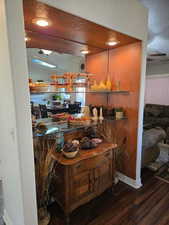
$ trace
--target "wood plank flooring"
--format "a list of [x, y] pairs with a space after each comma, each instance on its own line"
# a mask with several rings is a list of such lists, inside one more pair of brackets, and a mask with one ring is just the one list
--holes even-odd
[[[155, 178], [153, 174], [147, 170], [143, 170], [143, 186], [140, 190], [135, 190], [128, 186], [120, 182], [114, 189], [113, 194], [110, 189], [96, 199], [74, 211], [71, 216], [71, 225], [169, 225], [169, 184]], [[52, 219], [49, 225], [64, 225], [64, 216], [62, 212], [59, 207], [54, 203], [50, 208]]]

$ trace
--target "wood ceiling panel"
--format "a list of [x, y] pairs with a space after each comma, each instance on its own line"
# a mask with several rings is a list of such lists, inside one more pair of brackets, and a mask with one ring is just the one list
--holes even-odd
[[[70, 44], [75, 50], [72, 49], [72, 52], [77, 52], [77, 49], [82, 50], [80, 47], [89, 46], [91, 53], [96, 53], [96, 48], [98, 51], [102, 51], [108, 48], [113, 48], [129, 44], [138, 41], [138, 40], [129, 36], [123, 34], [104, 27], [102, 26], [84, 19], [65, 12], [61, 10], [55, 8], [39, 2], [35, 0], [23, 0], [25, 24], [25, 28], [26, 30], [38, 33], [42, 35], [47, 35], [46, 39], [48, 40], [51, 35], [51, 39], [56, 38], [56, 40], [61, 39], [68, 40], [77, 44]], [[43, 18], [47, 19], [51, 24], [47, 27], [39, 27], [31, 21], [36, 18]], [[106, 43], [112, 39], [112, 38], [116, 38], [119, 42], [118, 46], [113, 47], [109, 47]], [[35, 44], [35, 39], [33, 43], [27, 44], [31, 46]], [[55, 44], [53, 48], [57, 48]], [[61, 46], [65, 44], [63, 44], [63, 42]], [[61, 41], [58, 42], [61, 43]], [[52, 46], [52, 44], [49, 45]]]
[[[83, 49], [85, 49], [86, 45], [85, 45], [67, 40], [55, 37], [48, 35], [44, 34], [46, 35], [37, 32], [27, 31], [26, 29], [26, 33], [30, 40], [27, 42], [26, 43], [27, 48], [33, 48], [46, 49], [54, 51], [61, 53], [65, 53], [79, 56], [82, 55], [80, 51]], [[88, 49], [92, 54], [102, 52], [100, 51], [104, 51], [102, 49], [91, 47], [89, 45]]]

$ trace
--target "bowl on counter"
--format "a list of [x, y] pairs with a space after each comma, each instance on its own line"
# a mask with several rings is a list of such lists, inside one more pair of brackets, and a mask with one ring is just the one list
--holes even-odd
[[76, 157], [77, 154], [79, 150], [79, 142], [78, 140], [74, 140], [71, 142], [66, 143], [63, 147], [62, 152], [65, 157], [70, 159]]
[[76, 156], [79, 151], [79, 150], [72, 152], [66, 152], [62, 150], [63, 155], [67, 158], [71, 159], [76, 157]]

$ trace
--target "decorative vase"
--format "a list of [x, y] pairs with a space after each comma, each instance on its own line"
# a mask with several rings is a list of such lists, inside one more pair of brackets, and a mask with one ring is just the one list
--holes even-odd
[[93, 111], [93, 115], [92, 120], [97, 121], [98, 119], [98, 113], [97, 108], [94, 108]]
[[44, 207], [38, 209], [38, 225], [49, 225], [50, 219], [50, 214], [48, 212], [46, 207], [42, 208]]
[[50, 215], [47, 209], [50, 199], [50, 193], [49, 189], [51, 184], [51, 182], [54, 176], [54, 171], [55, 161], [52, 156], [53, 152], [56, 148], [56, 142], [55, 138], [51, 138], [50, 136], [45, 136], [37, 137], [39, 136], [35, 137], [34, 138], [34, 147], [35, 167], [36, 188], [37, 197], [38, 215], [38, 217], [39, 225], [48, 225], [50, 221]]
[[102, 107], [100, 107], [99, 119], [101, 122], [104, 118], [103, 117]]
[[111, 91], [112, 87], [111, 80], [110, 82], [110, 78], [109, 76], [106, 82], [106, 89], [109, 91]]
[[98, 86], [96, 81], [93, 82], [95, 83], [91, 86], [91, 90], [96, 91], [98, 90]]
[[106, 86], [104, 82], [102, 80], [99, 85], [99, 90], [104, 91], [106, 90]]
[[116, 91], [120, 91], [120, 81], [118, 81], [120, 80], [116, 81]]

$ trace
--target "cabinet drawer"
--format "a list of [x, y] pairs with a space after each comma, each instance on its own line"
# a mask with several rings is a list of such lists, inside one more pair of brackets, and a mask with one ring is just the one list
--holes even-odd
[[75, 176], [76, 175], [85, 171], [86, 169], [87, 171], [87, 165], [85, 161], [81, 161], [72, 166], [72, 172]]
[[108, 151], [98, 156], [90, 158], [91, 159], [87, 159], [79, 162], [72, 166], [72, 171], [73, 175], [76, 175], [81, 173], [87, 170], [96, 168], [97, 167], [101, 164], [100, 163], [106, 159], [112, 159], [112, 151]]
[[112, 151], [107, 151], [109, 152], [106, 152], [102, 155], [105, 157], [110, 159], [111, 157], [112, 159]]

